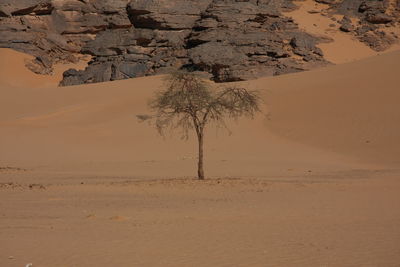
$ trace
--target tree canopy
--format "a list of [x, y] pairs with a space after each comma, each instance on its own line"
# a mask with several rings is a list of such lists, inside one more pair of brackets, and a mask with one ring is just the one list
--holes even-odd
[[211, 86], [211, 83], [204, 80], [194, 73], [179, 71], [168, 76], [165, 81], [166, 88], [156, 93], [155, 97], [150, 101], [149, 106], [154, 113], [155, 123], [159, 133], [163, 135], [166, 129], [181, 128], [183, 138], [188, 138], [189, 130], [194, 129], [198, 138], [199, 146], [199, 166], [198, 175], [199, 179], [204, 179], [203, 162], [203, 144], [204, 130], [207, 124], [214, 123], [218, 126], [226, 126], [225, 119], [237, 119], [242, 116], [253, 117], [256, 113], [260, 111], [260, 99], [256, 91], [249, 91], [242, 87], [228, 86], [215, 89]]

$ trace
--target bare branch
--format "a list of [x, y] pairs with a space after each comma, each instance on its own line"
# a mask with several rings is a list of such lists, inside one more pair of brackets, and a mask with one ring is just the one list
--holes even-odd
[[[148, 103], [154, 113], [155, 125], [161, 135], [164, 135], [165, 130], [170, 130], [178, 128], [182, 130], [182, 138], [188, 138], [189, 130], [194, 128], [198, 138], [199, 144], [199, 178], [204, 177], [204, 173], [202, 169], [203, 142], [204, 130], [207, 124], [211, 123], [215, 123], [218, 127], [227, 128], [224, 119], [229, 118], [237, 119], [242, 116], [252, 117], [261, 110], [259, 106], [260, 100], [257, 91], [249, 91], [244, 88], [232, 87], [226, 87], [219, 90], [212, 90], [211, 85], [192, 73], [179, 71], [169, 75], [165, 80], [166, 89], [156, 93], [155, 97]], [[140, 119], [147, 119], [147, 117], [137, 117]]]

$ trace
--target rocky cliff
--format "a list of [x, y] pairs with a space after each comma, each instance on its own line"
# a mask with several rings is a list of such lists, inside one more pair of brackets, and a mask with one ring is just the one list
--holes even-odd
[[[102, 1], [86, 0], [1, 0], [0, 5], [0, 47], [8, 47], [34, 55], [36, 59], [28, 64], [29, 69], [38, 73], [50, 73], [55, 62], [75, 62], [81, 54], [91, 55], [92, 59], [85, 70], [79, 71], [71, 69], [64, 73], [64, 78], [60, 85], [70, 85], [108, 81], [162, 73], [181, 68], [208, 72], [214, 80], [219, 82], [245, 80], [268, 75], [276, 75], [305, 70], [327, 64], [322, 52], [316, 45], [323, 40], [300, 30], [297, 24], [283, 12], [297, 9], [293, 0], [106, 0]], [[390, 36], [379, 30], [386, 25], [398, 25], [400, 18], [400, 1], [356, 0], [315, 0], [326, 4], [328, 13], [345, 15], [341, 22], [341, 30], [353, 34], [376, 50], [383, 50], [395, 41], [395, 35]], [[351, 18], [355, 18], [359, 21], [356, 26]]]

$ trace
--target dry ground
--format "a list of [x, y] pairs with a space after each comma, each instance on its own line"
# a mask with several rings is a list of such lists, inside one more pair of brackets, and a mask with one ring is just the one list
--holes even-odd
[[239, 84], [260, 91], [266, 105], [263, 113], [253, 120], [244, 120], [230, 124], [232, 135], [209, 128], [206, 141], [206, 170], [209, 180], [202, 182], [194, 180], [196, 158], [194, 138], [185, 143], [175, 135], [162, 139], [152, 127], [137, 120], [136, 115], [148, 113], [146, 102], [162, 84], [162, 77], [151, 77], [100, 84], [62, 88], [47, 86], [30, 74], [15, 75], [23, 66], [23, 55], [7, 50], [0, 50], [0, 54], [14, 59], [13, 64], [0, 63], [0, 152], [0, 266], [25, 266], [28, 262], [40, 267], [140, 266], [400, 266], [400, 171], [400, 109], [398, 103], [400, 96], [400, 51], [313, 71], [261, 79]]

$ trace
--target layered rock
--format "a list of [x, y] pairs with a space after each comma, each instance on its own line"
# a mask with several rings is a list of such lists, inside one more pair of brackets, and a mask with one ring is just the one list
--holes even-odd
[[[109, 0], [101, 1], [79, 0], [3, 0], [0, 4], [0, 47], [10, 47], [33, 55], [37, 58], [28, 64], [29, 68], [38, 73], [51, 73], [53, 64], [60, 61], [73, 62], [82, 54], [91, 55], [92, 59], [87, 68], [81, 71], [71, 70], [65, 72], [61, 85], [70, 85], [108, 81], [169, 72], [176, 69], [185, 69], [209, 72], [214, 80], [219, 82], [245, 80], [267, 75], [276, 75], [305, 70], [327, 64], [320, 49], [316, 46], [321, 40], [300, 30], [293, 20], [282, 13], [297, 8], [291, 0]], [[330, 5], [332, 12], [349, 15], [342, 22], [342, 30], [356, 34], [365, 42], [378, 43], [388, 39], [378, 32], [379, 23], [393, 24], [393, 14], [398, 14], [400, 9], [378, 4], [371, 4], [371, 1], [347, 0], [322, 1]], [[351, 16], [357, 16], [363, 24], [357, 27], [351, 24]]]
[[70, 71], [66, 73], [62, 85], [107, 81], [168, 72], [174, 69], [184, 68], [209, 72], [217, 82], [245, 80], [266, 75], [275, 75], [309, 69], [315, 66], [325, 64], [321, 50], [316, 47], [318, 39], [299, 30], [296, 24], [289, 18], [284, 17], [279, 11], [295, 7], [287, 1], [241, 1], [213, 0], [193, 1], [183, 0], [175, 1], [176, 7], [169, 1], [136, 1], [130, 2], [127, 9], [129, 18], [133, 26], [128, 30], [107, 30], [97, 35], [96, 39], [87, 43], [82, 49], [83, 53], [92, 54], [93, 60], [85, 71]]
[[300, 31], [292, 19], [283, 16], [280, 12], [283, 3], [269, 1], [213, 1], [194, 26], [194, 30], [188, 38], [189, 56], [190, 61], [194, 68], [211, 72], [217, 81], [228, 81], [245, 80], [265, 75], [275, 75], [307, 69], [312, 66], [309, 62], [315, 64], [324, 63], [322, 51], [316, 47], [318, 39]]
[[68, 0], [25, 0], [19, 1], [7, 0], [3, 0], [0, 4], [0, 47], [10, 47], [35, 56], [37, 59], [29, 64], [32, 70], [39, 73], [51, 73], [53, 63], [61, 61], [72, 62], [76, 61], [76, 55], [80, 53], [83, 46], [89, 41], [95, 38], [96, 34], [107, 29], [124, 28], [129, 28], [132, 26], [127, 16], [126, 9], [127, 0], [113, 1], [114, 0], [102, 1], [96, 1], [93, 5], [90, 1]]
[[200, 18], [200, 14], [208, 5], [211, 1], [189, 1], [185, 0], [167, 1], [154, 1], [140, 0], [130, 2], [126, 7], [127, 14], [131, 27], [127, 29], [108, 29], [98, 34], [95, 39], [88, 42], [82, 47], [82, 53], [93, 55], [93, 59], [86, 70], [77, 72], [72, 70], [65, 73], [62, 85], [70, 85], [84, 83], [99, 82], [136, 77], [169, 71], [179, 68], [189, 63], [185, 46], [187, 37], [190, 33], [195, 22]]

